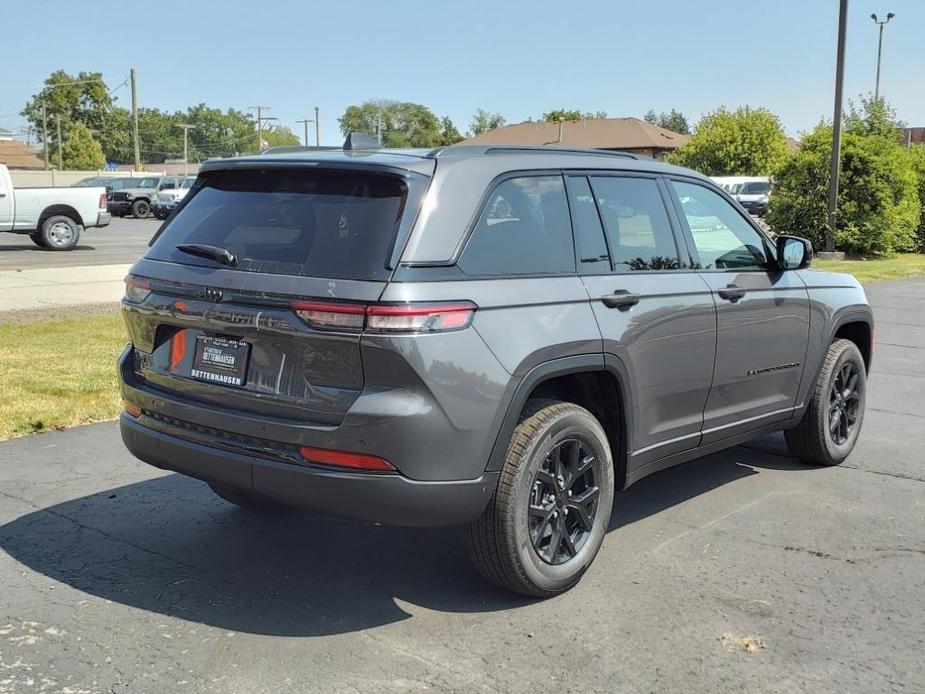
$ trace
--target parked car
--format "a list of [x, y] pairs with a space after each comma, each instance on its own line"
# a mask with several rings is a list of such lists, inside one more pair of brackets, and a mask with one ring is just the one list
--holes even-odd
[[591, 564], [608, 530], [615, 492], [667, 467], [783, 429], [793, 455], [810, 464], [835, 466], [851, 454], [862, 424], [873, 339], [872, 314], [862, 288], [851, 276], [812, 271], [809, 242], [785, 235], [772, 242], [729, 196], [702, 175], [636, 155], [550, 148], [462, 146], [389, 152], [350, 137], [343, 152], [310, 152], [208, 161], [184, 205], [161, 227], [146, 254], [131, 269], [122, 306], [131, 342], [120, 358], [123, 439], [130, 452], [147, 463], [205, 480], [222, 499], [251, 510], [290, 505], [377, 522], [415, 526], [465, 525], [470, 554], [484, 577], [508, 589], [531, 596], [552, 596], [573, 586]]
[[106, 208], [105, 188], [70, 188], [66, 187], [46, 188], [27, 188], [15, 189], [7, 167], [0, 163], [0, 232], [27, 234], [36, 245], [51, 250], [69, 250], [77, 246], [82, 228], [106, 226], [111, 220]]
[[747, 181], [738, 185], [735, 190], [734, 196], [739, 203], [751, 214], [762, 216], [767, 212], [772, 188], [770, 180], [767, 177], [762, 179]]
[[147, 176], [140, 178], [119, 179], [119, 183], [113, 183], [111, 190], [107, 196], [109, 212], [116, 216], [123, 217], [130, 214], [137, 218], [144, 218], [149, 215], [152, 201], [163, 183], [163, 176]]
[[82, 179], [74, 184], [73, 187], [106, 187], [111, 178], [96, 176]]
[[152, 207], [152, 211], [155, 217], [160, 220], [165, 220], [177, 205], [186, 195], [192, 187], [196, 180], [196, 176], [188, 176], [181, 179], [175, 187], [163, 187], [158, 193]]

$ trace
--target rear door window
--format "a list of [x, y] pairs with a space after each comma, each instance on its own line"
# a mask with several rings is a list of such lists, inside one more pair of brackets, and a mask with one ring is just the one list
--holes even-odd
[[200, 176], [201, 187], [166, 226], [147, 254], [150, 258], [192, 265], [218, 266], [215, 262], [177, 251], [177, 244], [203, 244], [228, 249], [239, 259], [235, 270], [340, 279], [385, 280], [389, 277], [388, 263], [407, 196], [407, 183], [399, 176], [367, 172], [320, 170], [251, 170], [210, 172]]
[[655, 270], [675, 270], [681, 267], [680, 259], [666, 208], [655, 179], [630, 177], [595, 176], [590, 179], [604, 225], [615, 272]]
[[574, 273], [575, 265], [571, 226], [562, 175], [538, 175], [511, 178], [502, 182], [491, 192], [458, 264], [463, 273], [476, 276], [500, 276]]

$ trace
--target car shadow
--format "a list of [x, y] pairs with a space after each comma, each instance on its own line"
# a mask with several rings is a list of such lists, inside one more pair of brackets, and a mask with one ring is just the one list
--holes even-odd
[[[262, 515], [236, 509], [215, 497], [203, 482], [171, 474], [41, 508], [0, 527], [0, 548], [27, 567], [77, 590], [125, 605], [234, 631], [273, 635], [312, 636], [346, 633], [409, 619], [416, 607], [451, 612], [486, 612], [520, 607], [532, 601], [501, 591], [480, 578], [467, 559], [463, 529], [393, 528], [299, 512]], [[611, 529], [623, 527], [743, 477], [756, 474], [754, 467], [768, 466], [770, 457], [739, 448], [660, 472], [617, 494]], [[780, 457], [769, 464], [798, 468], [794, 461]]]

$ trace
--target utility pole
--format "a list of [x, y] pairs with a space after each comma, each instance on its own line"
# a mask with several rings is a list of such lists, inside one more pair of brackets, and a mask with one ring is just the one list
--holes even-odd
[[887, 15], [885, 20], [878, 20], [878, 17], [875, 13], [870, 15], [875, 24], [879, 25], [879, 33], [876, 74], [875, 91], [875, 102], [879, 102], [879, 91], [880, 73], [882, 49], [884, 24], [885, 25], [889, 23], [891, 19], [895, 17], [895, 13], [889, 12]]
[[320, 129], [319, 110], [319, 106], [314, 106], [315, 120], [316, 147], [320, 147]]
[[195, 128], [196, 126], [188, 124], [178, 124], [177, 127], [182, 128], [184, 132], [183, 157], [184, 159], [184, 175], [188, 175], [188, 131]]
[[304, 136], [303, 143], [305, 147], [308, 147], [308, 124], [315, 121], [311, 119], [303, 119], [295, 121], [304, 125]]
[[130, 73], [131, 95], [132, 118], [134, 158], [135, 171], [141, 171], [139, 132], [138, 127], [137, 95], [136, 82], [136, 76], [135, 69], [131, 68]]
[[45, 170], [49, 170], [49, 160], [47, 120], [46, 102], [43, 99], [42, 104], [42, 112], [43, 134], [44, 165]]
[[264, 117], [261, 113], [265, 110], [270, 110], [271, 107], [263, 105], [250, 106], [248, 110], [256, 110], [257, 116], [257, 148], [258, 153], [262, 147], [262, 137], [263, 121], [277, 120], [275, 117]]
[[828, 209], [828, 222], [825, 241], [825, 252], [831, 252], [835, 251], [834, 240], [834, 234], [836, 226], [836, 217], [841, 138], [842, 107], [844, 72], [844, 61], [848, 7], [848, 0], [840, 0], [836, 66], [835, 95], [833, 122], [833, 137], [831, 155]]
[[57, 151], [58, 169], [63, 171], [62, 145], [63, 145], [62, 141], [61, 118], [60, 114], [55, 116], [57, 131]]

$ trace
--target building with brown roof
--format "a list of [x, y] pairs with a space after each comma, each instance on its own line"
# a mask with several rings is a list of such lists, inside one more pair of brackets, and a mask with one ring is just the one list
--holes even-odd
[[925, 144], [925, 127], [908, 127], [904, 129], [903, 134], [902, 141], [904, 145], [909, 146], [915, 144]]
[[661, 159], [690, 140], [690, 136], [677, 133], [636, 118], [608, 118], [557, 122], [544, 121], [528, 122], [504, 126], [464, 140], [461, 144], [506, 145], [581, 147], [624, 151], [641, 154]]
[[11, 169], [40, 169], [44, 168], [44, 161], [38, 157], [34, 149], [21, 142], [12, 139], [0, 138], [0, 164], [4, 164]]

